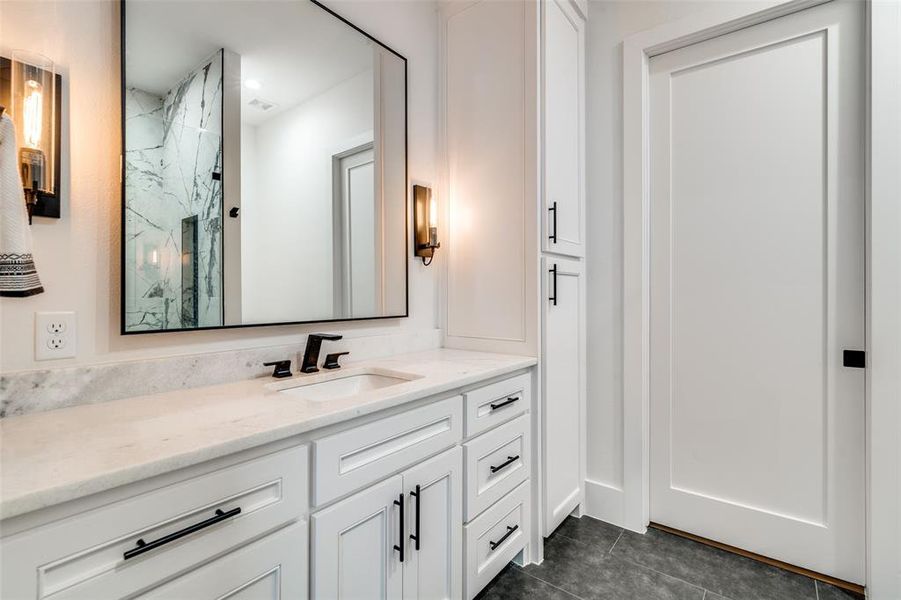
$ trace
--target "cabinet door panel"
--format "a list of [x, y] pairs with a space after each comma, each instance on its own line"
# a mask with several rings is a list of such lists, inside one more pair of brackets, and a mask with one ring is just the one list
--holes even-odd
[[[420, 599], [436, 600], [459, 598], [462, 592], [462, 448], [456, 447], [404, 473], [404, 485], [408, 499], [407, 520], [407, 555], [409, 559], [404, 564], [404, 598], [409, 600]], [[419, 547], [417, 551], [412, 536], [417, 535], [417, 503], [414, 494], [419, 485]]]
[[402, 594], [402, 564], [399, 560], [399, 554], [394, 548], [400, 537], [400, 510], [394, 503], [403, 491], [403, 477], [396, 475], [313, 515], [312, 520], [312, 581], [313, 597], [325, 600], [387, 600], [400, 599]]
[[542, 195], [544, 225], [543, 247], [544, 251], [574, 256], [584, 256], [584, 220], [585, 214], [584, 149], [584, 21], [568, 0], [545, 0], [543, 4], [542, 35], [544, 109], [543, 128], [544, 191]]
[[298, 522], [235, 551], [179, 578], [152, 589], [138, 596], [142, 600], [172, 599], [213, 600], [260, 600], [301, 599], [307, 597], [307, 522]]
[[544, 479], [545, 483], [545, 535], [549, 535], [581, 501], [584, 493], [585, 417], [585, 294], [584, 267], [579, 260], [546, 258], [542, 261], [547, 276], [544, 317], [543, 388]]

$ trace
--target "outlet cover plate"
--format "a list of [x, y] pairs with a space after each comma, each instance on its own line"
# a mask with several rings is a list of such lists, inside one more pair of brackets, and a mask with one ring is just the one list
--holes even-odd
[[57, 312], [39, 312], [35, 314], [35, 360], [51, 360], [76, 357], [77, 347], [77, 333], [75, 312], [69, 311], [61, 311]]

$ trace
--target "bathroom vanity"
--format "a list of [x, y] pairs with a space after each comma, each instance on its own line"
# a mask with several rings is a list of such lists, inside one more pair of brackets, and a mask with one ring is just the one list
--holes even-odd
[[2, 420], [1, 539], [3, 598], [325, 598], [348, 597], [413, 598], [471, 598], [513, 558], [525, 563], [540, 541], [535, 515], [537, 450], [532, 389], [535, 359], [453, 350], [436, 351], [357, 363], [332, 373], [254, 380], [81, 406]]

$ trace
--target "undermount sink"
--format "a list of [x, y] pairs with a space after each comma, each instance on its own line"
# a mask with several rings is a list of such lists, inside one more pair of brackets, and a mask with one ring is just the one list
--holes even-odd
[[361, 393], [406, 383], [422, 376], [381, 369], [369, 369], [369, 370], [317, 376], [316, 380], [305, 382], [303, 380], [288, 382], [278, 390], [282, 393], [293, 395], [309, 400], [318, 401], [331, 400], [353, 396]]

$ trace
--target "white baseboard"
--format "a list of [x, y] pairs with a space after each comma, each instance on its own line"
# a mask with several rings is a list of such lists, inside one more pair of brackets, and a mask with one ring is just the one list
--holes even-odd
[[587, 479], [585, 485], [584, 515], [598, 519], [617, 526], [644, 534], [647, 527], [637, 529], [627, 526], [625, 516], [625, 494], [622, 489], [598, 481]]

